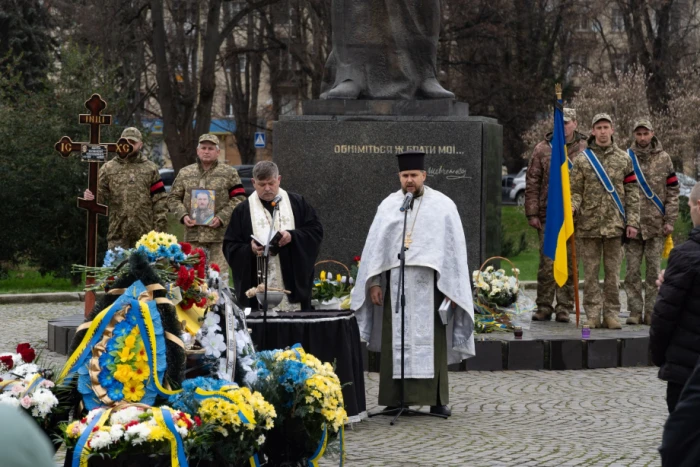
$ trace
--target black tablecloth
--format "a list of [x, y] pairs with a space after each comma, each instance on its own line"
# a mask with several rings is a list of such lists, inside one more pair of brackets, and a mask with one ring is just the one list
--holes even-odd
[[353, 422], [364, 418], [366, 410], [365, 392], [361, 344], [357, 322], [352, 311], [325, 311], [321, 312], [280, 312], [275, 318], [268, 315], [265, 348], [261, 347], [263, 323], [262, 312], [253, 312], [247, 318], [248, 327], [252, 330], [252, 338], [259, 350], [281, 349], [299, 343], [307, 351], [323, 362], [335, 362], [337, 374], [342, 384], [351, 383], [343, 388], [343, 395], [347, 413]]

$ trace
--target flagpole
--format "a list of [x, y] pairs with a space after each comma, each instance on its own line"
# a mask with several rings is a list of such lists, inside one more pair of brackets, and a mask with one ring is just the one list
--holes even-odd
[[[576, 326], [578, 329], [580, 322], [580, 312], [579, 289], [578, 268], [576, 256], [575, 227], [574, 231], [569, 239], [571, 254], [572, 271], [573, 279], [574, 296], [576, 312]], [[555, 86], [555, 91], [558, 101], [561, 101], [562, 97], [562, 89], [561, 84], [557, 83]]]

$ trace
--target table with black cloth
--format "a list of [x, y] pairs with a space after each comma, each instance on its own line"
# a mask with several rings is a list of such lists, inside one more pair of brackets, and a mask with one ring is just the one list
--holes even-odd
[[267, 316], [267, 329], [264, 348], [261, 347], [263, 328], [263, 319], [262, 312], [253, 312], [248, 315], [247, 320], [248, 327], [252, 330], [252, 338], [258, 350], [283, 349], [298, 343], [308, 352], [323, 362], [335, 363], [337, 374], [342, 384], [351, 383], [342, 389], [346, 411], [350, 422], [357, 422], [367, 417], [366, 408], [362, 350], [358, 325], [353, 311], [344, 310], [340, 311], [278, 312], [278, 316]]

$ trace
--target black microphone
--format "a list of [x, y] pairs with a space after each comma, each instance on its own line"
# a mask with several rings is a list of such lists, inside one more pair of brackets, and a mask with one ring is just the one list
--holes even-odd
[[277, 195], [271, 202], [271, 204], [273, 207], [277, 207], [282, 200], [283, 199], [281, 195]]
[[411, 202], [413, 198], [413, 194], [411, 192], [407, 192], [402, 205], [400, 209], [401, 213], [407, 210], [410, 206]]

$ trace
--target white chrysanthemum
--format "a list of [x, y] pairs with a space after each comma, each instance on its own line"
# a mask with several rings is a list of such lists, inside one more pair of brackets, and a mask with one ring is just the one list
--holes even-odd
[[12, 373], [20, 377], [20, 378], [24, 378], [28, 379], [35, 374], [39, 372], [39, 368], [38, 365], [31, 363], [27, 363], [25, 364], [21, 364], [12, 369]]
[[133, 407], [128, 407], [110, 415], [110, 424], [113, 425], [118, 424], [125, 425], [132, 421], [138, 420], [138, 418], [143, 412], [143, 408]]
[[126, 431], [126, 437], [130, 440], [133, 445], [139, 445], [147, 441], [150, 434], [152, 430], [147, 424], [143, 423], [129, 427]]
[[263, 445], [265, 441], [266, 438], [265, 437], [262, 433], [257, 440], [258, 445]]
[[124, 429], [123, 425], [117, 424], [116, 425], [112, 425], [110, 428], [110, 435], [112, 438], [114, 442], [116, 442], [120, 440], [124, 435]]
[[86, 417], [86, 425], [89, 424], [96, 415], [101, 414], [102, 410], [103, 409], [98, 408], [96, 409], [94, 409], [89, 412]]
[[90, 442], [90, 446], [92, 450], [99, 450], [108, 446], [114, 442], [111, 435], [109, 431], [97, 431], [92, 435]]
[[183, 426], [176, 425], [176, 429], [177, 431], [180, 435], [183, 438], [187, 437], [188, 433], [188, 431], [186, 427], [181, 427]]

